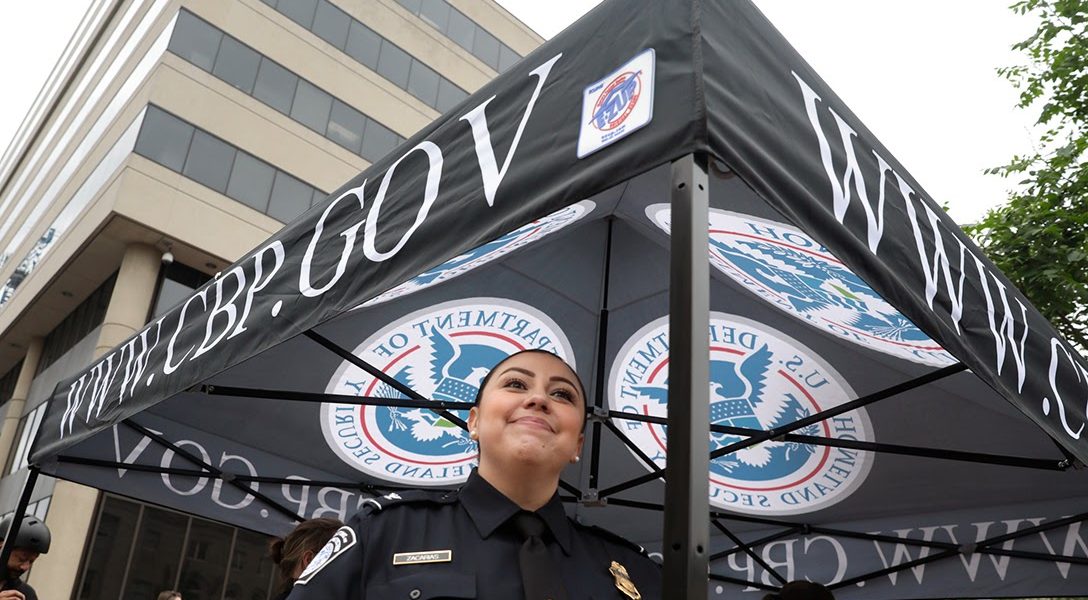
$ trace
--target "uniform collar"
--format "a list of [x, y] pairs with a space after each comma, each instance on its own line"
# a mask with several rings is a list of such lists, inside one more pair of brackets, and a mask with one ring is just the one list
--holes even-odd
[[[459, 498], [482, 538], [488, 538], [504, 523], [521, 510], [518, 506], [495, 488], [473, 469], [466, 483], [459, 491]], [[571, 527], [557, 492], [545, 505], [536, 511], [546, 524], [565, 554], [570, 555]]]

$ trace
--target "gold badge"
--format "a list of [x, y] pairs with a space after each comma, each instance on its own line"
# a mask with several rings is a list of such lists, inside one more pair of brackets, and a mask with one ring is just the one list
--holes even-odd
[[613, 560], [608, 571], [614, 576], [616, 586], [624, 595], [633, 600], [641, 600], [641, 595], [631, 580], [624, 566]]
[[452, 550], [432, 550], [428, 551], [397, 553], [393, 555], [393, 566], [447, 562], [452, 562]]

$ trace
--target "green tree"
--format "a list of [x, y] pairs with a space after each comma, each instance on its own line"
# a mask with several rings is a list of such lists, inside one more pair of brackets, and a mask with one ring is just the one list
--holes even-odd
[[1041, 132], [1039, 143], [1032, 153], [1014, 156], [1008, 164], [987, 171], [1018, 182], [1007, 203], [988, 212], [982, 220], [966, 229], [996, 264], [1068, 340], [1079, 346], [1083, 354], [1088, 348], [1088, 154], [1088, 0], [1020, 0], [1010, 7], [1014, 12], [1039, 18], [1039, 27], [1031, 36], [1012, 47], [1025, 55], [1027, 63], [997, 70], [1019, 90], [1019, 107], [1039, 110], [1037, 124]]

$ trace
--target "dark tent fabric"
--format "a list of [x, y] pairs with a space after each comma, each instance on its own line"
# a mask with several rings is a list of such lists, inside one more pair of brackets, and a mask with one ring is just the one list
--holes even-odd
[[565, 474], [562, 492], [572, 513], [660, 552], [669, 393], [669, 301], [673, 163], [693, 153], [706, 168], [709, 204], [709, 367], [711, 540], [709, 595], [754, 597], [793, 578], [831, 582], [841, 598], [997, 597], [1081, 592], [1088, 587], [1088, 545], [1080, 532], [1086, 496], [1084, 428], [1088, 373], [1080, 357], [963, 234], [748, 2], [614, 0], [603, 4], [332, 195], [147, 328], [56, 390], [30, 458], [41, 472], [261, 531], [281, 533], [295, 518], [351, 514], [366, 497], [407, 486], [458, 486], [475, 463], [475, 448], [459, 425], [483, 372], [505, 355], [527, 346], [551, 350], [577, 366], [592, 403], [584, 461]]

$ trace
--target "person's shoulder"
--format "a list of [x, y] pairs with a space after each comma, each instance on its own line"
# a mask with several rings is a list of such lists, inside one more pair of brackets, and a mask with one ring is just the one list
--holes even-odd
[[400, 490], [383, 495], [364, 499], [361, 504], [358, 512], [353, 519], [362, 520], [385, 514], [396, 513], [400, 511], [452, 505], [458, 501], [458, 495], [456, 490], [436, 490], [413, 489], [409, 490]]
[[626, 538], [608, 530], [594, 525], [583, 524], [572, 518], [571, 522], [580, 534], [596, 539], [607, 546], [618, 548], [631, 552], [651, 560], [647, 551], [642, 546], [631, 541]]

